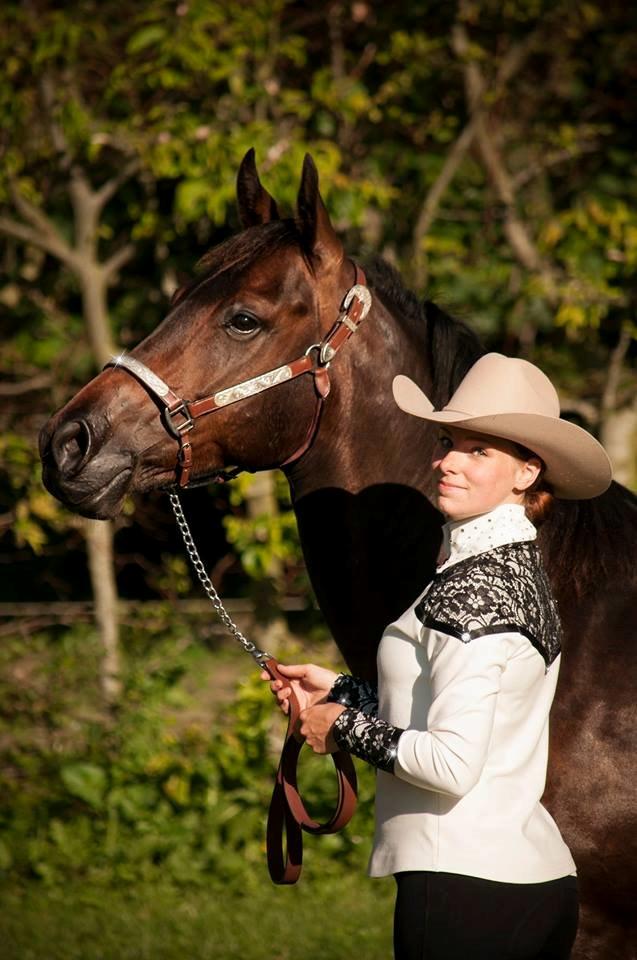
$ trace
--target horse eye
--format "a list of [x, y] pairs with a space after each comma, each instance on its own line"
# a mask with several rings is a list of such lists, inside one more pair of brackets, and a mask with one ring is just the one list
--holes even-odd
[[228, 324], [232, 331], [243, 335], [253, 334], [260, 329], [260, 324], [254, 317], [247, 313], [239, 312], [231, 317]]

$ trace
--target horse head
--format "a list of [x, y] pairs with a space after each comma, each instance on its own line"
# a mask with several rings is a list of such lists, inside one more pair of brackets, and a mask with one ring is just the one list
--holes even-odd
[[[242, 403], [228, 402], [228, 388], [251, 381], [298, 358], [308, 357], [304, 367], [315, 374], [312, 347], [321, 342], [339, 314], [344, 295], [354, 282], [354, 268], [332, 226], [320, 194], [316, 167], [308, 154], [304, 160], [295, 219], [280, 219], [275, 201], [261, 185], [251, 149], [237, 172], [237, 196], [242, 232], [211, 250], [201, 261], [198, 277], [175, 294], [167, 317], [134, 350], [104, 369], [46, 423], [40, 437], [44, 482], [49, 491], [73, 511], [89, 517], [105, 519], [117, 515], [126, 494], [170, 487], [178, 477], [177, 457], [188, 447], [190, 483], [210, 481], [231, 466], [255, 470], [281, 465], [301, 450], [317, 420], [317, 394], [329, 388], [318, 376], [282, 376], [274, 388], [254, 396], [244, 389]], [[162, 409], [161, 396], [134, 369], [151, 371], [161, 390], [169, 385], [170, 395], [195, 404], [203, 398], [213, 399], [214, 414], [190, 422]]]

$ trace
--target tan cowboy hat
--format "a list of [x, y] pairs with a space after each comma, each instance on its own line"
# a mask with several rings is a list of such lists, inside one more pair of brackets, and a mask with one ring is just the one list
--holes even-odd
[[408, 377], [400, 375], [393, 379], [393, 392], [396, 403], [404, 411], [429, 421], [452, 425], [516, 442], [535, 452], [546, 464], [545, 477], [557, 497], [567, 499], [588, 499], [603, 493], [612, 481], [612, 468], [604, 448], [587, 431], [561, 418], [558, 395], [550, 380], [540, 369], [525, 360], [506, 357], [497, 353], [489, 353], [478, 359], [470, 369], [445, 407], [437, 413], [423, 391]]

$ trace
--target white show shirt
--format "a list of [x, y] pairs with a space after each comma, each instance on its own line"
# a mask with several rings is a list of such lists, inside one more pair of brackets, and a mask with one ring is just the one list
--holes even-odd
[[[547, 666], [542, 655], [526, 636], [516, 630], [473, 637], [469, 642], [422, 623], [415, 614], [416, 602], [385, 630], [378, 650], [379, 718], [401, 729], [393, 775], [378, 770], [375, 838], [369, 871], [373, 877], [414, 870], [444, 871], [506, 882], [531, 883], [552, 880], [575, 872], [574, 861], [553, 819], [540, 802], [544, 790], [548, 755], [548, 720], [559, 671], [560, 655]], [[520, 505], [505, 504], [480, 517], [445, 525], [444, 542], [450, 556], [438, 571], [505, 544], [535, 540], [536, 532]]]

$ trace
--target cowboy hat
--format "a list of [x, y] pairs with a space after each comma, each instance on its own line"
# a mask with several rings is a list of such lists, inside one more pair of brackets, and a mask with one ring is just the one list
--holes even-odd
[[467, 373], [446, 406], [441, 411], [434, 411], [433, 405], [419, 387], [408, 377], [400, 375], [393, 379], [393, 393], [395, 401], [402, 410], [426, 420], [458, 427], [512, 441], [522, 445], [535, 453], [544, 461], [546, 468], [545, 477], [556, 497], [567, 499], [588, 499], [603, 493], [612, 481], [612, 468], [604, 448], [585, 430], [560, 418], [560, 407], [557, 392], [548, 377], [537, 367], [525, 360], [506, 357], [497, 353], [489, 353], [477, 360]]

